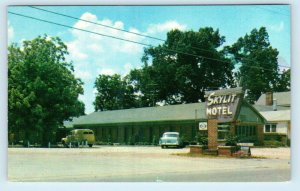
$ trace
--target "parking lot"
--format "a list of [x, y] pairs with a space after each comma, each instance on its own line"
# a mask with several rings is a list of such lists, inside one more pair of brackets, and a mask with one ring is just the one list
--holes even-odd
[[142, 146], [97, 146], [90, 148], [8, 148], [8, 175], [9, 181], [39, 181], [46, 182], [53, 181], [57, 182], [64, 181], [129, 182], [220, 182], [232, 182], [247, 181], [251, 182], [272, 181], [288, 181], [290, 178], [290, 148], [252, 148], [251, 152], [254, 158], [250, 159], [242, 159], [218, 157], [188, 157], [179, 155], [189, 152], [189, 148], [179, 149], [161, 149], [160, 147]]

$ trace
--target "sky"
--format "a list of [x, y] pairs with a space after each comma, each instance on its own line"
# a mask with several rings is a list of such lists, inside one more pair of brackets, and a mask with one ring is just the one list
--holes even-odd
[[[68, 60], [73, 62], [76, 77], [81, 78], [84, 83], [84, 94], [79, 97], [85, 104], [85, 113], [88, 114], [94, 111], [93, 101], [95, 100], [95, 92], [94, 84], [96, 77], [100, 74], [112, 74], [116, 73], [125, 76], [132, 68], [140, 68], [142, 65], [141, 59], [145, 46], [141, 44], [145, 44], [154, 46], [163, 43], [162, 41], [149, 38], [82, 21], [86, 20], [115, 28], [162, 39], [166, 39], [167, 32], [173, 29], [178, 29], [183, 31], [187, 31], [191, 30], [196, 31], [203, 27], [212, 27], [219, 30], [220, 34], [226, 38], [224, 45], [230, 45], [236, 42], [238, 38], [242, 37], [249, 33], [255, 28], [266, 27], [268, 33], [271, 46], [279, 51], [278, 61], [279, 65], [290, 67], [290, 45], [290, 5], [227, 5], [219, 6], [215, 5], [213, 6], [42, 6], [36, 7], [50, 11], [82, 19], [80, 20], [57, 15], [30, 7], [26, 6], [9, 6], [6, 11], [11, 12], [7, 14], [8, 44], [15, 43], [21, 46], [23, 40], [31, 40], [41, 35], [55, 36], [61, 38], [63, 42], [67, 45], [69, 53]], [[15, 13], [53, 22], [52, 24], [13, 14], [11, 13]], [[141, 43], [138, 44], [109, 37], [102, 35], [107, 35]], [[89, 33], [75, 29], [76, 28], [94, 32]], [[54, 25], [53, 23], [58, 23], [69, 27]]]

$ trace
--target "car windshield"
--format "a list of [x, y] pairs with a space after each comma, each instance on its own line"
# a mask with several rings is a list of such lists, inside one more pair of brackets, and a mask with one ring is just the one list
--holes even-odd
[[93, 134], [93, 132], [85, 132], [82, 134]]
[[178, 137], [178, 134], [164, 134], [163, 137]]

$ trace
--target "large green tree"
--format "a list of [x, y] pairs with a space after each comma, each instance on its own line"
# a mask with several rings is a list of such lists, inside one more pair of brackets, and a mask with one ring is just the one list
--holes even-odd
[[291, 85], [290, 86], [291, 74], [291, 69], [284, 69], [279, 75], [279, 79], [277, 85], [276, 83], [276, 87], [275, 91], [279, 92], [282, 91], [290, 91]]
[[77, 116], [84, 114], [84, 104], [78, 100], [79, 95], [83, 94], [82, 81], [74, 77], [72, 63], [66, 61], [65, 57], [68, 53], [66, 45], [58, 38], [52, 38], [45, 36], [39, 37], [30, 41], [24, 41], [22, 48], [14, 44], [10, 45], [8, 49], [8, 124], [9, 132], [16, 134], [24, 133], [24, 142], [32, 141], [45, 145], [50, 141], [54, 141], [54, 134], [58, 127], [66, 120], [70, 119], [70, 117]]
[[273, 48], [270, 43], [269, 38], [267, 31], [265, 27], [261, 27], [260, 29], [254, 29], [248, 34], [243, 37], [239, 38], [236, 43], [229, 47], [225, 47], [225, 51], [233, 60], [235, 64], [240, 65], [239, 70], [236, 74], [236, 79], [245, 90], [247, 90], [247, 97], [248, 101], [252, 103], [258, 99], [261, 94], [270, 91], [283, 91], [283, 83], [289, 83], [287, 82], [280, 82], [280, 77], [278, 63], [277, 58], [279, 53], [277, 49]]
[[204, 28], [200, 28], [199, 31], [188, 31], [184, 32], [177, 30], [173, 30], [167, 33], [167, 39], [163, 44], [145, 49], [143, 59], [144, 65], [142, 69], [131, 71], [130, 76], [131, 81], [136, 84], [135, 91], [141, 93], [142, 106], [151, 106], [158, 102], [163, 102], [166, 104], [189, 103], [204, 101], [204, 97], [205, 91], [215, 89], [229, 87], [233, 85], [233, 78], [232, 73], [233, 65], [224, 55], [222, 51], [219, 51], [220, 46], [225, 42], [225, 37], [220, 35], [218, 30], [208, 27]]
[[136, 107], [136, 103], [133, 86], [129, 84], [125, 77], [123, 80], [120, 75], [116, 74], [112, 75], [106, 75], [100, 74], [97, 78], [95, 82], [95, 87], [97, 91], [96, 96], [94, 103], [95, 111], [113, 110], [120, 109], [127, 109]]

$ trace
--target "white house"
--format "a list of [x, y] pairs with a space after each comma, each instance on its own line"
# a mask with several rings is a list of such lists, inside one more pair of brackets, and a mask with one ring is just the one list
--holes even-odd
[[264, 127], [264, 131], [265, 135], [269, 134], [273, 134], [284, 135], [289, 139], [290, 139], [290, 135], [291, 127], [290, 123], [291, 113], [290, 109], [291, 105], [291, 93], [290, 91], [288, 92], [277, 92], [275, 93], [269, 92], [265, 94], [262, 94], [255, 104], [254, 106], [267, 121], [267, 122]]
[[267, 123], [264, 128], [264, 132], [267, 133], [275, 133], [287, 135], [288, 138], [290, 138], [290, 110], [282, 110], [278, 111], [268, 111], [260, 112], [260, 113], [267, 121]]

